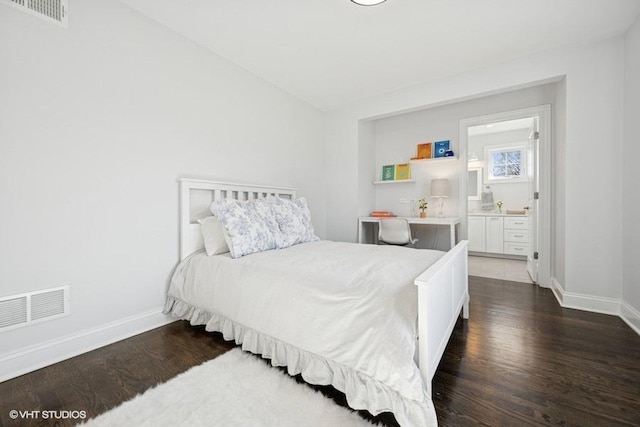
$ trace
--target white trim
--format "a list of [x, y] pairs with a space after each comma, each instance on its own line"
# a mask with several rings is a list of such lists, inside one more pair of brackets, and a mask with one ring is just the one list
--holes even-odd
[[556, 278], [552, 278], [552, 290], [561, 307], [566, 308], [575, 309], [592, 312], [620, 316], [621, 304], [620, 300], [610, 298], [598, 297], [589, 295], [566, 292], [559, 283]]
[[550, 288], [555, 296], [557, 301], [562, 308], [563, 306], [563, 292], [564, 292], [560, 284], [554, 276], [552, 279], [551, 277], [551, 284]]
[[563, 297], [563, 307], [605, 314], [616, 315], [620, 316], [620, 301], [615, 299], [593, 296], [589, 295], [564, 292]]
[[640, 312], [623, 301], [621, 305], [621, 312], [620, 317], [640, 336]]
[[587, 295], [570, 293], [565, 292], [555, 277], [551, 279], [552, 284], [551, 289], [558, 302], [561, 307], [618, 316], [640, 336], [640, 312], [623, 301], [613, 299], [609, 298], [595, 297]]
[[[459, 158], [468, 159], [468, 140], [467, 127], [537, 116], [539, 117], [539, 125], [540, 141], [546, 142], [539, 145], [539, 168], [538, 172], [540, 197], [538, 207], [538, 230], [546, 230], [538, 233], [538, 251], [540, 255], [538, 273], [538, 284], [543, 287], [549, 287], [552, 281], [550, 268], [551, 264], [551, 238], [550, 234], [551, 226], [551, 149], [552, 140], [551, 128], [551, 104], [545, 104], [539, 106], [480, 116], [460, 120], [459, 125], [460, 150]], [[460, 230], [461, 239], [468, 239], [468, 227], [467, 220], [468, 202], [467, 197], [461, 196], [467, 194], [467, 179], [459, 179], [460, 206], [459, 215], [461, 219]], [[468, 162], [460, 162], [460, 176], [467, 176]]]
[[90, 329], [85, 330], [8, 354], [0, 355], [0, 382], [2, 382], [70, 358], [165, 325], [178, 320], [162, 313], [162, 308], [129, 317]]

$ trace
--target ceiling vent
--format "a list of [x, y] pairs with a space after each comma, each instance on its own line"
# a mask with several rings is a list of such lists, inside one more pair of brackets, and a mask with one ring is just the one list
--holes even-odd
[[0, 331], [11, 329], [57, 318], [70, 314], [69, 305], [69, 286], [63, 286], [61, 287], [0, 298]]
[[0, 0], [0, 3], [6, 4], [20, 9], [26, 12], [37, 16], [47, 21], [56, 23], [66, 28], [67, 26], [68, 0]]

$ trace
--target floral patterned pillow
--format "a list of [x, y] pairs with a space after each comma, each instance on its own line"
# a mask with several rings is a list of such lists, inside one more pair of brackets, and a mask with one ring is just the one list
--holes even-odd
[[218, 219], [227, 232], [229, 249], [232, 257], [237, 258], [254, 253], [278, 248], [281, 243], [281, 237], [277, 222], [271, 213], [270, 204], [263, 200], [240, 201], [236, 200], [220, 200], [212, 203], [210, 210]]
[[238, 258], [247, 255], [268, 250], [286, 248], [297, 244], [319, 240], [315, 234], [311, 219], [310, 211], [304, 198], [289, 200], [271, 197], [249, 201], [227, 200], [221, 200], [213, 202], [210, 209], [226, 231], [225, 236], [232, 258]]
[[305, 198], [290, 200], [273, 197], [266, 199], [271, 203], [271, 207], [281, 233], [281, 237], [278, 248], [284, 248], [298, 244], [318, 240], [320, 239], [315, 235], [313, 226], [311, 222], [311, 215]]

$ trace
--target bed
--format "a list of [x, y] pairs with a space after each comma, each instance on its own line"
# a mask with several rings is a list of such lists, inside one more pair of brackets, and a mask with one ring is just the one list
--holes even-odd
[[447, 252], [325, 241], [312, 239], [280, 249], [261, 251], [234, 259], [228, 252], [210, 256], [205, 252], [200, 222], [212, 215], [208, 207], [214, 202], [232, 200], [249, 201], [261, 199], [296, 200], [296, 189], [226, 183], [184, 178], [180, 180], [180, 263], [176, 268], [168, 290], [165, 312], [223, 334], [226, 339], [236, 341], [243, 349], [270, 359], [273, 366], [286, 366], [291, 375], [301, 374], [310, 384], [331, 385], [343, 392], [351, 408], [367, 410], [373, 414], [391, 411], [402, 426], [436, 426], [437, 422], [431, 398], [431, 382], [459, 314], [468, 319], [467, 242], [463, 241]]

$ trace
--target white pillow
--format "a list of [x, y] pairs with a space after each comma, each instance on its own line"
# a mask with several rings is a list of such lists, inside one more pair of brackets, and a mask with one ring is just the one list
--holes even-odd
[[254, 253], [278, 248], [278, 241], [280, 234], [277, 223], [273, 217], [269, 205], [263, 200], [240, 201], [236, 200], [220, 200], [212, 203], [210, 210], [218, 219], [226, 231], [227, 241], [232, 258], [237, 258]]
[[201, 225], [201, 229], [205, 248], [207, 255], [210, 256], [229, 252], [229, 247], [226, 241], [224, 231], [218, 219], [214, 216], [210, 216], [203, 219], [199, 219], [198, 221]]

